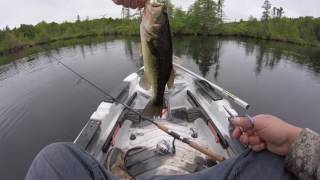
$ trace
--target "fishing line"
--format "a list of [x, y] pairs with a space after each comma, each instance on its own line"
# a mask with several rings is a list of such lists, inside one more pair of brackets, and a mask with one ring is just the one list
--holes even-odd
[[111, 95], [98, 86], [93, 83], [83, 76], [65, 64], [60, 60], [61, 58], [59, 59], [54, 56], [52, 57], [64, 67], [68, 70], [70, 71], [79, 77], [84, 80], [98, 90], [98, 91], [112, 99], [114, 101], [122, 105], [129, 110], [135, 113], [141, 118], [148, 121], [154, 123], [152, 124], [156, 123], [145, 117], [138, 112], [133, 109], [127, 105], [119, 101]]
[[122, 105], [127, 109], [136, 114], [142, 119], [147, 121], [153, 124], [158, 128], [175, 139], [177, 139], [182, 142], [186, 144], [187, 144], [194, 149], [199, 151], [207, 156], [212, 160], [216, 161], [220, 161], [220, 162], [225, 160], [225, 158], [219, 154], [216, 153], [211, 151], [192, 141], [187, 138], [184, 137], [174, 131], [173, 131], [167, 127], [157, 123], [150, 119], [145, 117], [135, 110], [129, 106], [121, 102], [105, 91], [74, 70], [65, 64], [59, 59], [54, 56], [51, 56], [64, 67], [91, 85], [99, 91], [113, 100], [113, 101]]

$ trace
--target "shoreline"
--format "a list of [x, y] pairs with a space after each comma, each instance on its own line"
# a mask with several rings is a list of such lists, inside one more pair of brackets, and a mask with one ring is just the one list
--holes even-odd
[[[43, 42], [25, 44], [19, 45], [12, 48], [1, 51], [0, 52], [0, 56], [12, 55], [24, 51], [24, 50], [40, 46], [47, 45], [59, 41], [64, 41], [76, 39], [82, 39], [92, 37], [108, 37], [112, 36], [115, 37], [119, 36], [128, 37], [136, 37], [140, 35], [135, 33], [130, 34], [116, 33], [108, 33], [106, 34], [92, 34], [73, 36], [55, 39]], [[198, 33], [197, 34], [189, 33], [173, 33], [173, 35], [177, 37], [190, 36], [206, 36], [227, 37], [231, 37], [238, 38], [251, 39], [268, 41], [273, 42], [278, 42], [297, 45], [301, 46], [320, 47], [320, 45], [319, 44], [307, 43], [298, 42], [285, 39], [275, 38], [269, 38], [257, 37], [253, 35], [249, 35], [233, 33], [229, 33], [223, 34], [225, 33], [208, 34], [206, 35]]]

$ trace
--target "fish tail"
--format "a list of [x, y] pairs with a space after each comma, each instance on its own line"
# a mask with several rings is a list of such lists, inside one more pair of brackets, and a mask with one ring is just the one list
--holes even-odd
[[156, 105], [154, 100], [150, 100], [146, 106], [145, 107], [142, 114], [144, 115], [142, 116], [149, 117], [161, 117], [162, 115], [162, 113], [163, 105], [157, 106], [159, 105]]

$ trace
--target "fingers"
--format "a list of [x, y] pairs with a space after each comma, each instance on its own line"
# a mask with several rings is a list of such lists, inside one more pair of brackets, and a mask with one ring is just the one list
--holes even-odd
[[137, 0], [137, 7], [139, 8], [143, 8], [145, 6], [146, 0]]
[[145, 3], [145, 0], [113, 0], [114, 3], [118, 5], [123, 5], [125, 7], [134, 9], [139, 8], [140, 8], [144, 7]]
[[[241, 127], [235, 127], [235, 128], [232, 133], [232, 137], [236, 139], [240, 139], [239, 138], [242, 134], [243, 133], [241, 129], [239, 128]], [[250, 129], [245, 132], [248, 136], [250, 136], [255, 135], [252, 129]]]
[[253, 127], [252, 126], [252, 125], [250, 121], [247, 117], [235, 117], [232, 121], [233, 125], [238, 126], [246, 130], [247, 130]]
[[136, 9], [138, 6], [138, 1], [131, 1], [130, 6], [132, 9]]
[[123, 4], [123, 0], [113, 0], [114, 3], [118, 5], [119, 5]]
[[258, 145], [264, 142], [257, 136], [249, 136], [248, 139], [248, 141], [251, 146]]
[[239, 139], [240, 135], [241, 137], [242, 132], [240, 128], [239, 127], [235, 127], [235, 128], [232, 134], [232, 137], [236, 139]]
[[249, 136], [255, 135], [254, 131], [251, 129], [247, 130], [246, 132], [248, 135]]
[[265, 143], [262, 143], [257, 145], [251, 146], [251, 149], [256, 152], [258, 152], [264, 150], [266, 148]]
[[233, 137], [238, 138], [242, 144], [246, 145], [255, 146], [259, 145], [264, 144], [264, 141], [260, 139], [261, 138], [257, 136], [257, 135], [252, 132], [244, 132], [242, 133], [239, 129], [235, 129], [235, 131], [233, 133]]
[[130, 1], [132, 0], [123, 0], [123, 4], [121, 4], [125, 7], [129, 7], [130, 5]]
[[239, 139], [242, 144], [247, 145], [249, 144], [249, 139], [248, 135], [244, 133], [244, 134], [241, 135]]
[[249, 136], [245, 133], [241, 135], [239, 139], [242, 144], [245, 145], [249, 145], [250, 149], [254, 150], [252, 151], [258, 152], [264, 150], [266, 147], [265, 143], [258, 137], [256, 136]]

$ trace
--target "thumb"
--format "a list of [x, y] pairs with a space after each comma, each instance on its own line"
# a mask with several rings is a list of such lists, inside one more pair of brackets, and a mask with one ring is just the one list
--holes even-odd
[[114, 3], [118, 5], [119, 5], [123, 4], [123, 0], [113, 0]]
[[250, 121], [247, 117], [235, 117], [234, 119], [233, 117], [232, 123], [234, 126], [238, 126], [241, 127], [246, 130], [252, 128], [252, 125]]

